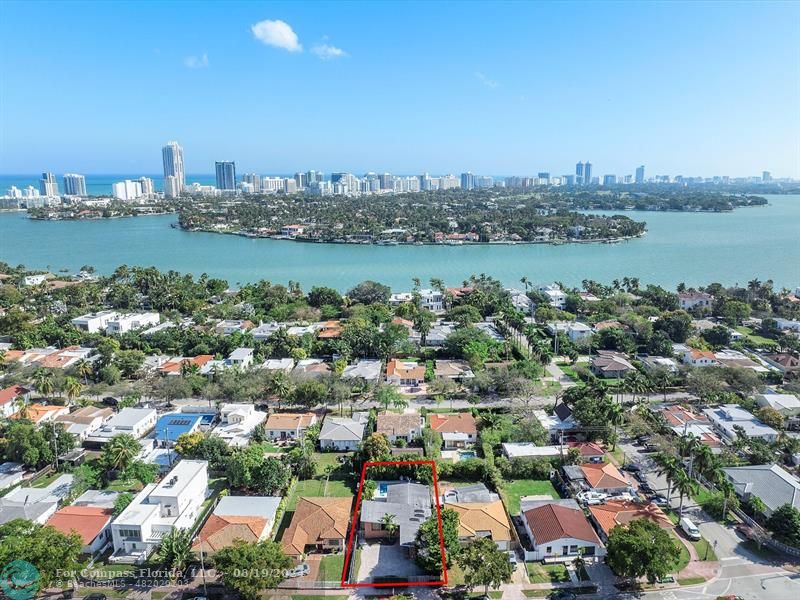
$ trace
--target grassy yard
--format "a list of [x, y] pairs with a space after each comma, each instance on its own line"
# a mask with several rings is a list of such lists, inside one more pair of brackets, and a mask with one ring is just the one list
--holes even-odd
[[680, 554], [678, 559], [672, 569], [675, 572], [679, 572], [685, 568], [690, 561], [690, 555], [688, 550], [679, 539], [675, 538], [674, 542], [680, 550]]
[[734, 329], [740, 333], [746, 336], [746, 341], [751, 345], [761, 347], [767, 346], [768, 347], [776, 345], [776, 341], [754, 334], [751, 328], [743, 326], [739, 326]]
[[700, 561], [708, 560], [709, 561], [716, 561], [717, 557], [713, 549], [713, 546], [704, 538], [698, 541], [691, 541], [696, 550]]
[[501, 489], [500, 493], [508, 510], [510, 515], [517, 515], [520, 511], [520, 498], [525, 496], [536, 495], [548, 495], [556, 500], [560, 497], [555, 489], [549, 480], [538, 480], [521, 479], [505, 483]]
[[560, 563], [546, 564], [527, 562], [526, 565], [530, 582], [533, 583], [550, 583], [569, 582], [570, 578], [565, 565]]
[[43, 476], [35, 480], [31, 487], [38, 488], [44, 488], [63, 474], [56, 471], [54, 471], [51, 473]]
[[317, 581], [341, 581], [342, 574], [344, 566], [344, 556], [343, 552], [338, 554], [327, 555], [321, 558]]
[[707, 580], [701, 576], [695, 576], [697, 577], [678, 578], [679, 585], [684, 586], [694, 585], [703, 583]]
[[320, 497], [347, 497], [353, 495], [352, 491], [343, 481], [332, 479], [328, 482], [326, 488], [326, 482], [324, 478], [317, 479], [298, 481], [287, 504], [286, 511], [293, 511], [296, 507], [298, 500], [301, 496]]
[[332, 465], [335, 470], [341, 467], [341, 465], [338, 461], [339, 456], [347, 456], [351, 453], [323, 452], [314, 452], [313, 458], [317, 466], [316, 469], [317, 475], [324, 476], [327, 467]]

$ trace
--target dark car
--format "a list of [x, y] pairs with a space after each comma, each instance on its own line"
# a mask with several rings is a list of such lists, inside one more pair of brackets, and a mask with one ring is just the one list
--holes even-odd
[[646, 494], [650, 494], [654, 493], [654, 491], [652, 487], [647, 483], [646, 482], [642, 482], [639, 486], [639, 491]]
[[107, 598], [108, 597], [104, 594], [100, 593], [93, 593], [83, 597], [83, 600], [106, 600]]
[[547, 596], [548, 599], [553, 600], [576, 600], [576, 594], [567, 590], [561, 590], [554, 592]]
[[636, 442], [640, 445], [642, 445], [650, 441], [650, 436], [646, 435], [641, 435], [643, 436], [639, 436], [636, 438]]
[[634, 463], [629, 463], [622, 466], [622, 470], [634, 473], [639, 473], [637, 472], [641, 471], [641, 467], [638, 465]]
[[118, 405], [119, 401], [118, 399], [111, 396], [107, 396], [109, 397], [104, 397], [102, 400], [102, 404], [107, 405], [105, 406], [115, 407]]
[[648, 442], [649, 443], [645, 443], [643, 447], [645, 452], [655, 452], [659, 450], [659, 448], [656, 444]]

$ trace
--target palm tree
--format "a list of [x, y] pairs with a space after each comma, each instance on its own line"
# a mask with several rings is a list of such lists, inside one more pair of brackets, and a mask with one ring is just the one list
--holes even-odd
[[42, 396], [47, 397], [51, 396], [53, 393], [55, 388], [53, 378], [53, 373], [50, 369], [40, 368], [34, 374], [34, 382], [37, 390]]
[[684, 502], [684, 498], [698, 493], [699, 487], [696, 481], [690, 478], [684, 469], [680, 468], [676, 474], [674, 482], [674, 486], [679, 495], [679, 518], [682, 518], [682, 514]]
[[694, 470], [710, 480], [714, 481], [714, 473], [721, 468], [717, 459], [708, 445], [700, 443], [695, 452], [693, 466]]
[[650, 384], [647, 378], [640, 372], [637, 370], [629, 373], [625, 378], [624, 382], [626, 385], [626, 391], [630, 392], [633, 396], [634, 402], [636, 402], [638, 395], [643, 397], [650, 392]]
[[29, 413], [28, 402], [26, 396], [21, 395], [16, 397], [14, 401], [14, 405], [16, 410], [16, 414], [22, 419], [26, 419], [29, 417]]
[[399, 526], [396, 521], [396, 515], [387, 513], [382, 516], [380, 523], [387, 532], [390, 538], [393, 538], [399, 529]]
[[141, 450], [139, 443], [132, 435], [126, 434], [121, 434], [113, 437], [108, 443], [103, 452], [104, 461], [109, 468], [119, 470], [123, 470], [129, 466], [138, 455]]
[[84, 385], [88, 385], [88, 378], [93, 372], [92, 364], [88, 360], [82, 359], [76, 363], [75, 368], [75, 372], [78, 376], [83, 378]]
[[610, 403], [606, 414], [608, 420], [612, 425], [614, 429], [613, 446], [612, 451], [616, 450], [616, 445], [618, 437], [617, 432], [617, 427], [623, 423], [625, 411], [620, 404]]
[[74, 402], [81, 394], [83, 389], [83, 385], [79, 381], [79, 380], [73, 377], [66, 377], [64, 381], [64, 389], [66, 393], [68, 399], [70, 403]]
[[177, 573], [183, 571], [191, 557], [192, 535], [190, 529], [184, 529], [172, 528], [163, 538], [157, 554], [158, 561], [172, 573]]
[[278, 409], [280, 409], [282, 400], [284, 400], [290, 396], [292, 391], [292, 384], [287, 374], [282, 371], [277, 371], [272, 377], [269, 383], [268, 388], [269, 392], [278, 398]]
[[659, 465], [657, 472], [658, 476], [664, 476], [667, 481], [667, 489], [666, 493], [667, 503], [669, 504], [671, 497], [672, 486], [679, 471], [683, 471], [681, 464], [674, 455], [661, 454], [655, 458]]

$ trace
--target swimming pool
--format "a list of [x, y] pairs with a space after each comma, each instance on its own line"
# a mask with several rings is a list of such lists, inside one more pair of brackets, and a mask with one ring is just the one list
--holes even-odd
[[388, 483], [380, 483], [378, 487], [378, 496], [380, 497], [384, 497], [387, 495], [388, 491]]
[[469, 451], [459, 451], [458, 455], [458, 459], [459, 461], [463, 460], [472, 459], [477, 457], [477, 455], [475, 451], [467, 450]]

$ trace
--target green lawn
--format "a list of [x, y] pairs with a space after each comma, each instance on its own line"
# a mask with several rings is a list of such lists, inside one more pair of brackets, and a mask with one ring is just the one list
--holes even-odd
[[141, 483], [135, 480], [116, 479], [108, 484], [105, 489], [108, 491], [121, 492], [130, 492], [134, 494], [138, 493], [143, 487]]
[[332, 479], [327, 483], [327, 489], [325, 478], [317, 479], [298, 481], [286, 506], [286, 511], [293, 511], [296, 507], [298, 499], [302, 496], [317, 497], [347, 497], [353, 495], [352, 491], [343, 481]]
[[32, 485], [32, 487], [37, 488], [44, 488], [63, 474], [56, 471], [54, 471], [51, 473], [43, 476], [37, 479]]
[[527, 562], [526, 565], [530, 582], [533, 583], [550, 583], [569, 582], [570, 578], [565, 565], [560, 563], [546, 564]]
[[699, 560], [702, 561], [706, 560], [711, 561], [716, 561], [717, 557], [713, 549], [713, 547], [705, 538], [701, 538], [701, 540], [692, 542], [697, 552]]
[[448, 570], [447, 576], [448, 580], [448, 586], [462, 585], [465, 583], [464, 574], [463, 570], [458, 565], [454, 563]]
[[674, 566], [672, 570], [677, 573], [684, 569], [690, 561], [690, 555], [688, 549], [684, 545], [679, 539], [675, 539], [674, 542], [678, 547], [680, 551], [680, 555]]
[[342, 574], [344, 566], [344, 556], [343, 552], [338, 554], [327, 555], [321, 558], [319, 572], [317, 577], [317, 581], [341, 581]]
[[679, 585], [684, 586], [694, 585], [703, 583], [707, 580], [701, 576], [697, 576], [695, 577], [679, 578], [678, 581]]
[[759, 335], [753, 334], [753, 330], [751, 328], [743, 326], [739, 326], [734, 329], [747, 337], [745, 338], [750, 345], [762, 347], [767, 346], [776, 346], [776, 341]]
[[333, 466], [334, 470], [338, 469], [342, 466], [338, 461], [338, 457], [343, 456], [347, 456], [351, 453], [323, 452], [314, 452], [313, 458], [317, 466], [316, 469], [317, 475], [324, 476], [326, 468], [329, 466]]
[[548, 495], [555, 499], [561, 498], [549, 480], [538, 480], [520, 479], [505, 483], [501, 489], [500, 493], [508, 510], [510, 515], [517, 515], [520, 511], [520, 498], [525, 496], [536, 495]]

